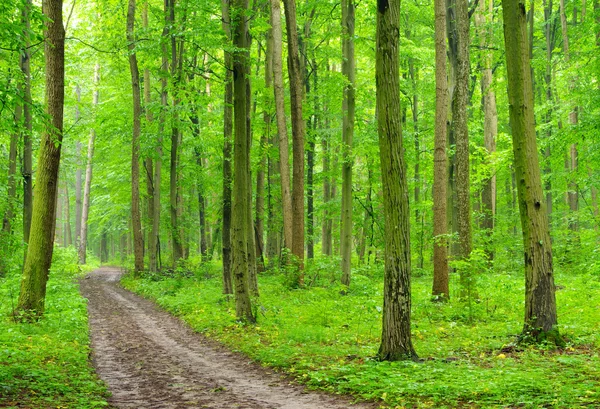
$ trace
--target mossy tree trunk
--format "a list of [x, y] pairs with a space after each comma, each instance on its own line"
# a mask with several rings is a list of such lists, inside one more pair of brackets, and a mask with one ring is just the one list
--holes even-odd
[[134, 33], [135, 15], [135, 10], [136, 4], [135, 0], [129, 0], [127, 18], [127, 38], [129, 54], [129, 63], [132, 82], [133, 112], [132, 153], [131, 168], [131, 178], [132, 200], [131, 204], [133, 239], [134, 261], [134, 272], [137, 276], [144, 269], [143, 248], [143, 243], [141, 223], [139, 182], [139, 158], [140, 144], [141, 120], [142, 113], [141, 104], [140, 81], [139, 71], [135, 49], [135, 37]]
[[44, 0], [43, 5], [43, 13], [46, 18], [44, 35], [45, 41], [44, 49], [46, 72], [45, 106], [49, 121], [43, 133], [39, 150], [37, 174], [29, 240], [17, 308], [17, 313], [23, 313], [26, 319], [32, 319], [43, 316], [47, 281], [52, 258], [57, 187], [63, 132], [64, 76], [64, 45], [65, 35], [62, 16], [62, 0]]
[[389, 360], [416, 359], [416, 354], [412, 345], [410, 327], [411, 292], [410, 285], [410, 241], [408, 191], [406, 169], [402, 144], [402, 135], [399, 78], [399, 42], [400, 0], [377, 0], [377, 29], [376, 82], [377, 90], [376, 103], [382, 178], [382, 184], [385, 219], [385, 264], [382, 339], [378, 354], [380, 360]]
[[252, 310], [249, 286], [248, 229], [252, 227], [249, 208], [252, 203], [248, 201], [249, 175], [249, 163], [250, 157], [247, 127], [248, 112], [247, 108], [248, 100], [247, 84], [249, 73], [249, 57], [247, 17], [248, 13], [248, 0], [233, 0], [230, 12], [230, 18], [233, 46], [237, 49], [233, 53], [233, 91], [234, 125], [234, 142], [233, 151], [234, 157], [232, 222], [232, 271], [234, 283], [236, 310], [236, 315], [239, 320], [251, 323], [256, 321]]
[[506, 50], [509, 108], [513, 145], [515, 170], [524, 247], [525, 275], [525, 310], [523, 338], [540, 341], [552, 337], [557, 339], [558, 331], [551, 243], [545, 202], [542, 189], [534, 120], [534, 113], [531, 72], [528, 51], [525, 4], [523, 0], [503, 0], [504, 34]]

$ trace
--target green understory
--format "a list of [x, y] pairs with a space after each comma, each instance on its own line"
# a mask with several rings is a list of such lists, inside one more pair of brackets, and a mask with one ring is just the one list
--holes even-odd
[[61, 408], [83, 409], [107, 407], [107, 390], [95, 374], [89, 360], [90, 349], [89, 344], [86, 302], [79, 294], [76, 280], [79, 274], [75, 249], [56, 248], [47, 288], [46, 309], [43, 319], [36, 323], [14, 323], [11, 314], [12, 308], [16, 304], [19, 292], [20, 272], [15, 270], [0, 280], [0, 407], [41, 409], [52, 408]]
[[350, 393], [360, 398], [381, 400], [388, 407], [475, 408], [588, 408], [600, 405], [600, 306], [600, 276], [591, 274], [557, 275], [557, 300], [561, 333], [568, 342], [564, 350], [547, 346], [517, 348], [512, 344], [522, 329], [524, 280], [521, 273], [496, 273], [477, 277], [478, 300], [458, 302], [454, 296], [449, 303], [431, 303], [430, 298], [431, 277], [427, 275], [413, 278], [413, 340], [422, 362], [378, 362], [373, 359], [379, 346], [383, 266], [355, 268], [349, 293], [345, 296], [340, 295], [341, 287], [330, 283], [331, 271], [339, 271], [336, 261], [318, 260], [309, 266], [306, 282], [313, 285], [305, 289], [288, 289], [284, 274], [265, 273], [259, 279], [261, 295], [256, 304], [257, 326], [243, 326], [235, 321], [233, 300], [221, 295], [220, 266], [204, 264], [190, 273], [171, 273], [168, 277], [155, 275], [136, 280], [128, 276], [122, 281], [125, 287], [154, 300], [165, 309], [181, 317], [196, 330], [266, 365], [282, 369], [309, 386], [337, 393]]

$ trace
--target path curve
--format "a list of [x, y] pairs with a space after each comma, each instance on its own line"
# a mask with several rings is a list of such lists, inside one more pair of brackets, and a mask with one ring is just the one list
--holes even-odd
[[308, 391], [300, 386], [289, 384], [279, 375], [221, 347], [194, 332], [179, 320], [159, 309], [153, 303], [117, 286], [122, 272], [116, 268], [103, 267], [87, 275], [80, 283], [81, 293], [89, 300], [88, 307], [93, 362], [99, 375], [107, 384], [112, 394], [109, 403], [117, 408], [154, 409], [199, 408], [231, 409], [235, 408], [256, 409], [337, 409], [347, 408], [368, 409], [376, 408], [376, 404], [353, 404], [343, 397]]

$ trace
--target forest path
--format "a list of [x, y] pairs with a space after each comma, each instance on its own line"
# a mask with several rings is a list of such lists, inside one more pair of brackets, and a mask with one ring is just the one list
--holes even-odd
[[307, 391], [303, 387], [289, 384], [279, 375], [254, 363], [238, 354], [233, 353], [195, 333], [180, 321], [167, 313], [158, 309], [153, 303], [117, 286], [122, 272], [117, 268], [103, 267], [89, 274], [80, 284], [81, 292], [88, 300], [89, 321], [94, 364], [99, 375], [107, 384], [112, 395], [108, 402], [118, 408], [155, 409], [188, 408], [209, 408], [230, 409], [237, 408], [326, 409], [357, 408], [364, 409], [378, 407], [374, 404], [351, 404], [349, 400], [342, 397]]

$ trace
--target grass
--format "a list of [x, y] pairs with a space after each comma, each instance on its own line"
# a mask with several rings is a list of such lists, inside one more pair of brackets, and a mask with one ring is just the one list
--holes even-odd
[[290, 289], [285, 286], [285, 276], [278, 274], [262, 274], [259, 279], [261, 295], [255, 303], [258, 325], [246, 327], [235, 321], [233, 300], [222, 295], [219, 265], [204, 265], [191, 276], [146, 276], [138, 281], [128, 277], [122, 281], [125, 287], [154, 300], [165, 309], [181, 317], [197, 331], [216, 339], [266, 365], [284, 370], [308, 386], [337, 393], [351, 393], [358, 398], [380, 400], [386, 407], [443, 408], [465, 407], [480, 408], [587, 408], [600, 407], [600, 277], [592, 274], [569, 275], [559, 272], [557, 276], [557, 296], [560, 330], [567, 340], [567, 347], [559, 350], [546, 346], [517, 349], [511, 344], [522, 327], [524, 283], [521, 273], [496, 273], [479, 276], [477, 285], [479, 300], [468, 303], [453, 300], [445, 304], [430, 302], [431, 276], [413, 277], [413, 342], [422, 362], [379, 362], [374, 359], [380, 340], [383, 266], [355, 268], [350, 291], [346, 296], [340, 295], [340, 287], [329, 282], [330, 272], [338, 270], [336, 261], [318, 260], [308, 267], [307, 282], [314, 285], [306, 289]]
[[42, 320], [34, 324], [16, 323], [12, 320], [11, 311], [17, 300], [20, 282], [20, 272], [14, 271], [0, 280], [0, 407], [41, 409], [52, 408], [62, 408], [85, 409], [106, 407], [107, 390], [95, 374], [89, 360], [90, 349], [89, 344], [86, 302], [79, 294], [76, 279], [79, 274], [75, 250], [56, 248], [47, 288], [46, 311]]

